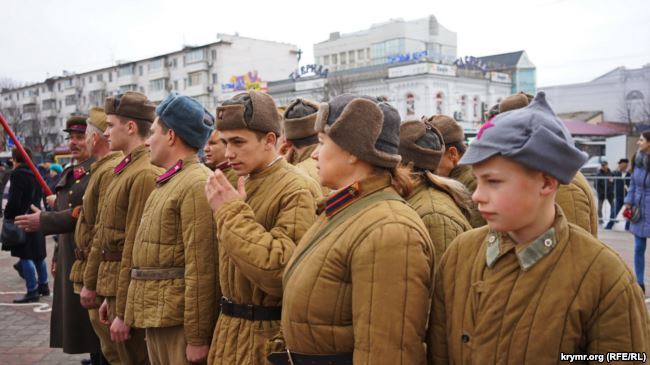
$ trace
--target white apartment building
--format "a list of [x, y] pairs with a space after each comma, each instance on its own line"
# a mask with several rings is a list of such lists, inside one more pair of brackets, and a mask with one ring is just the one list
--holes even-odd
[[399, 19], [373, 25], [368, 29], [346, 34], [335, 32], [331, 33], [329, 39], [314, 45], [314, 51], [315, 63], [325, 66], [331, 71], [382, 64], [425, 58], [442, 63], [451, 63], [457, 58], [457, 34], [442, 26], [432, 14], [428, 17], [409, 21]]
[[223, 34], [219, 34], [216, 42], [199, 46], [188, 46], [179, 51], [130, 62], [121, 62], [114, 66], [76, 74], [70, 73], [48, 79], [41, 83], [0, 92], [0, 110], [11, 125], [19, 138], [23, 138], [27, 145], [47, 151], [62, 143], [65, 120], [72, 114], [86, 114], [92, 106], [103, 106], [105, 97], [130, 90], [144, 92], [152, 102], [160, 102], [173, 90], [196, 99], [213, 113], [218, 102], [228, 98], [240, 90], [253, 89], [265, 90], [267, 82], [286, 78], [298, 65], [297, 57], [298, 51], [296, 45]]
[[540, 90], [546, 92], [547, 98], [557, 113], [586, 112], [602, 112], [602, 120], [607, 121], [627, 122], [650, 124], [650, 63], [638, 69], [627, 69], [623, 67], [619, 67], [604, 74], [591, 81], [580, 83], [564, 85], [540, 87]]

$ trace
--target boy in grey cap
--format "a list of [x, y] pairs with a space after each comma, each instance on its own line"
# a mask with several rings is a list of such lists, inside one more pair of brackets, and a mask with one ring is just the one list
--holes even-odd
[[[580, 227], [569, 223], [555, 200], [559, 184], [568, 184], [588, 157], [576, 148], [568, 131], [547, 103], [542, 92], [527, 107], [499, 114], [481, 129], [460, 162], [472, 167], [478, 183], [473, 198], [489, 225], [462, 234], [452, 243], [441, 261], [436, 281], [428, 339], [429, 361], [436, 364], [457, 363], [470, 363], [472, 359], [492, 359], [486, 363], [554, 363], [571, 360], [568, 354], [605, 354], [609, 352], [647, 352], [650, 348], [650, 323], [642, 295], [629, 269], [617, 254]], [[644, 358], [636, 358], [640, 364]]]

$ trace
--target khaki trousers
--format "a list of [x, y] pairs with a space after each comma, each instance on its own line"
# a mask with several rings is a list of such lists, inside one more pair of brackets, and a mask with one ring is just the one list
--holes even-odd
[[149, 356], [152, 365], [181, 364], [189, 365], [186, 356], [186, 348], [187, 344], [185, 338], [183, 326], [172, 326], [174, 327], [151, 328], [146, 328], [146, 335], [147, 349]]
[[122, 363], [120, 360], [117, 350], [116, 344], [111, 341], [110, 337], [109, 326], [102, 324], [99, 320], [98, 308], [93, 309], [89, 309], [89, 315], [91, 324], [96, 334], [100, 341], [101, 349], [104, 356], [109, 362], [112, 365], [121, 365]]
[[[131, 328], [130, 335], [130, 339], [120, 343], [114, 343], [121, 362], [124, 365], [138, 365], [149, 364], [146, 348], [145, 337], [145, 329]], [[111, 323], [116, 316], [115, 311], [116, 301], [114, 297], [107, 297], [106, 299], [108, 303], [108, 318]]]

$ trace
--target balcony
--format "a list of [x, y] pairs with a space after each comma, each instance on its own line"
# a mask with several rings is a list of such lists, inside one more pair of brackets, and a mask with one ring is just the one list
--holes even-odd
[[46, 118], [54, 117], [58, 116], [58, 111], [54, 108], [47, 110], [42, 110], [41, 113], [41, 117]]
[[157, 103], [161, 101], [167, 97], [169, 93], [165, 90], [160, 90], [158, 91], [150, 91], [147, 93], [147, 97], [148, 97], [150, 101]]
[[25, 97], [22, 97], [20, 101], [21, 105], [35, 104], [36, 102], [36, 97], [34, 96], [29, 96]]
[[164, 78], [169, 78], [169, 71], [168, 69], [164, 67], [160, 67], [160, 68], [149, 70], [147, 75], [150, 81], [151, 80], [152, 80]]
[[77, 112], [77, 105], [75, 104], [71, 104], [73, 105], [64, 105], [62, 109], [62, 113], [65, 115], [73, 114], [73, 113]]
[[208, 61], [197, 61], [199, 62], [195, 62], [188, 64], [185, 65], [185, 70], [187, 73], [191, 73], [199, 71], [207, 71], [209, 70], [209, 66]]
[[23, 112], [22, 117], [23, 118], [21, 118], [23, 122], [27, 121], [31, 121], [36, 120], [37, 116], [37, 113], [34, 111], [30, 111], [32, 112]]
[[76, 95], [78, 91], [76, 87], [75, 89], [74, 87], [72, 88], [67, 88], [63, 91], [63, 95], [65, 96], [72, 95]]
[[94, 81], [96, 82], [88, 83], [86, 86], [87, 90], [90, 91], [105, 90], [106, 88], [106, 82], [102, 81]]
[[128, 75], [123, 75], [118, 77], [117, 80], [119, 86], [129, 85], [133, 84], [137, 84], [137, 78], [135, 74], [132, 74]]
[[184, 92], [187, 95], [191, 97], [199, 96], [208, 94], [207, 85], [202, 83], [194, 86], [190, 86], [185, 89]]
[[56, 96], [54, 92], [50, 91], [46, 92], [44, 92], [40, 94], [40, 99], [43, 100], [49, 100], [56, 99]]

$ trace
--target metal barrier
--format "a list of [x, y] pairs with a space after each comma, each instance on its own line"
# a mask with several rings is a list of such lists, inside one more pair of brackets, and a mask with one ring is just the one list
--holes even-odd
[[590, 183], [594, 197], [598, 204], [597, 208], [598, 212], [599, 223], [604, 224], [609, 228], [620, 220], [617, 219], [624, 204], [624, 199], [629, 187], [631, 177], [587, 175], [585, 177]]

